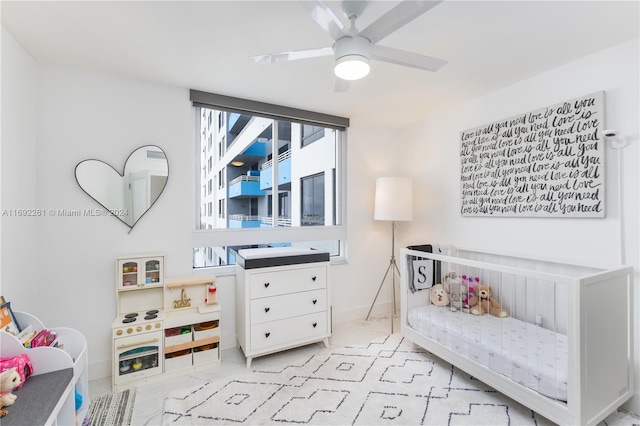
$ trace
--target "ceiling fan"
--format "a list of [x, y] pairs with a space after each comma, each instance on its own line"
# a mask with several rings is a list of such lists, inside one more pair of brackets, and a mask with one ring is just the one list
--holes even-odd
[[443, 1], [426, 1], [404, 0], [362, 30], [356, 29], [356, 20], [366, 9], [367, 1], [345, 0], [341, 3], [342, 10], [349, 23], [348, 27], [324, 0], [300, 0], [300, 4], [307, 10], [313, 20], [321, 26], [336, 42], [330, 47], [289, 51], [251, 56], [249, 59], [258, 64], [271, 63], [334, 55], [335, 59], [334, 71], [338, 79], [336, 83], [336, 91], [347, 91], [350, 81], [365, 77], [370, 71], [370, 59], [431, 71], [436, 71], [445, 65], [447, 61], [394, 48], [382, 46], [376, 43]]

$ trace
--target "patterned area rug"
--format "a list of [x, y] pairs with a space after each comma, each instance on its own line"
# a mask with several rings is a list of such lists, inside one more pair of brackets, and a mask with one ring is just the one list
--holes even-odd
[[310, 357], [272, 371], [255, 371], [241, 378], [232, 378], [173, 393], [165, 401], [162, 423], [166, 425], [181, 424], [276, 424], [361, 425], [387, 424], [410, 425], [424, 424], [441, 425], [552, 425], [549, 421], [511, 400], [461, 371], [420, 349], [397, 334], [372, 342], [365, 348], [351, 347], [325, 349]]
[[88, 410], [87, 417], [90, 426], [125, 426], [130, 425], [135, 401], [136, 389], [134, 388], [102, 396], [92, 399]]

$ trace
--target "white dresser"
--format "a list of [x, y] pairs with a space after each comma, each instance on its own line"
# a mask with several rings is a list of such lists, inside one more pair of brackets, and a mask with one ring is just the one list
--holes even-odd
[[273, 248], [240, 250], [236, 266], [236, 331], [238, 342], [246, 357], [248, 369], [254, 357], [260, 356], [323, 340], [328, 347], [328, 338], [331, 333], [331, 322], [329, 276], [329, 253], [316, 250], [303, 250], [295, 248]]

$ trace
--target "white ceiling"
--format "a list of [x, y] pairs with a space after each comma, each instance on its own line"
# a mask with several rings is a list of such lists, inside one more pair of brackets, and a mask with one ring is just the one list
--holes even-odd
[[[639, 36], [639, 1], [445, 1], [384, 39], [379, 44], [448, 60], [448, 65], [435, 73], [374, 61], [369, 77], [352, 83], [348, 93], [334, 93], [333, 57], [324, 57], [284, 63], [255, 65], [246, 58], [251, 55], [332, 45], [333, 40], [308, 15], [298, 1], [95, 1], [0, 1], [2, 24], [38, 62], [56, 64], [151, 82], [218, 93], [349, 117], [355, 121], [391, 126], [403, 126], [424, 118], [430, 113], [480, 96], [560, 65]], [[358, 23], [360, 30], [395, 5], [398, 1], [372, 1]], [[340, 11], [339, 2], [329, 1], [334, 10]]]

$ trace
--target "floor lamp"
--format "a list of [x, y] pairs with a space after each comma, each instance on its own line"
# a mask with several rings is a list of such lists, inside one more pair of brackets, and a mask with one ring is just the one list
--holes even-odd
[[391, 331], [393, 334], [393, 326], [394, 316], [396, 312], [396, 299], [395, 295], [396, 277], [396, 272], [400, 277], [400, 272], [397, 265], [395, 255], [395, 230], [397, 221], [411, 221], [413, 216], [413, 197], [412, 182], [409, 178], [399, 177], [383, 177], [376, 179], [375, 205], [374, 216], [374, 220], [382, 220], [391, 221], [392, 232], [391, 249], [391, 255], [388, 266], [365, 320], [368, 320], [374, 306], [386, 279], [389, 273], [391, 273], [392, 279], [392, 300]]

